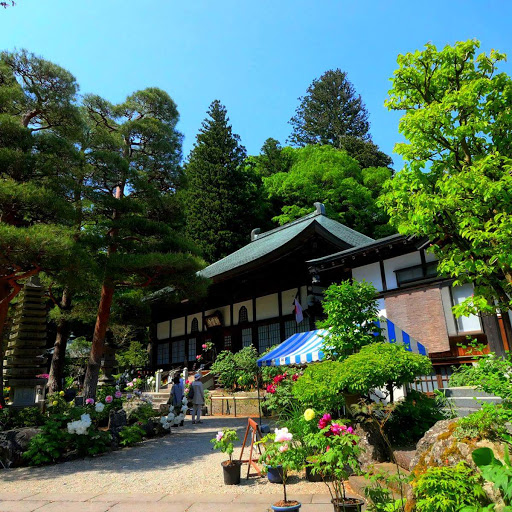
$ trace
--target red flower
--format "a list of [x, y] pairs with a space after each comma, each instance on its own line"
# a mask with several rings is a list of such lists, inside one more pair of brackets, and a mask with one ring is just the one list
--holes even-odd
[[286, 374], [280, 374], [282, 375], [277, 375], [273, 380], [274, 384], [277, 385], [286, 378]]
[[266, 389], [267, 392], [271, 394], [274, 394], [276, 391], [276, 389], [274, 385], [268, 385]]
[[292, 381], [294, 381], [294, 382], [298, 380], [299, 376], [298, 374], [294, 374], [292, 377]]

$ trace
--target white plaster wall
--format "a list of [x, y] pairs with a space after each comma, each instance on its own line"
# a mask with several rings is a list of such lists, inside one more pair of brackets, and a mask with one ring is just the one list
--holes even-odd
[[233, 317], [235, 326], [236, 325], [238, 325], [240, 321], [239, 318], [239, 312], [241, 307], [245, 306], [247, 310], [248, 316], [248, 321], [251, 322], [253, 321], [253, 313], [252, 300], [247, 300], [249, 301], [240, 302], [233, 305], [234, 311], [234, 316]]
[[357, 281], [362, 281], [363, 279], [370, 283], [379, 291], [383, 291], [383, 288], [380, 270], [380, 266], [378, 262], [358, 267], [352, 269], [352, 278]]
[[223, 325], [227, 327], [231, 325], [230, 310], [230, 306], [224, 306], [216, 309], [222, 314], [223, 318]]
[[434, 254], [434, 253], [427, 250], [425, 252], [425, 259], [427, 263], [434, 261], [437, 261], [437, 257]]
[[387, 289], [389, 290], [397, 288], [397, 284], [395, 272], [393, 271], [421, 264], [421, 259], [419, 251], [414, 252], [384, 260], [384, 267]]
[[[297, 288], [294, 288], [281, 292], [282, 298], [282, 305], [283, 315], [289, 315], [294, 313], [294, 305], [293, 305], [295, 297], [297, 293]], [[304, 309], [305, 304], [300, 303]]]
[[202, 320], [202, 314], [200, 313], [195, 313], [197, 314], [189, 315], [187, 318], [187, 331], [189, 334], [191, 333], [192, 321], [196, 318], [198, 322], [198, 328], [200, 333], [203, 329]]
[[157, 323], [157, 338], [158, 340], [170, 338], [170, 321], [165, 321], [163, 322]]
[[[465, 332], [470, 332], [475, 331], [479, 332], [482, 330], [479, 317], [473, 315], [456, 318], [457, 326], [460, 333]], [[473, 284], [464, 284], [464, 285], [452, 287], [452, 296], [454, 305], [460, 304], [467, 298], [473, 294]]]
[[279, 313], [278, 301], [278, 297], [277, 293], [256, 298], [256, 320], [262, 320], [270, 318], [278, 317]]
[[172, 320], [172, 324], [171, 333], [172, 337], [181, 336], [185, 335], [185, 317], [179, 317], [181, 318], [174, 319]]

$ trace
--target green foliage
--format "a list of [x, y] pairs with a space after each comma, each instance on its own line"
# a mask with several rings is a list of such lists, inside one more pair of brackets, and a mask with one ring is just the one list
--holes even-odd
[[341, 387], [352, 393], [369, 394], [373, 389], [387, 387], [398, 387], [414, 381], [417, 376], [430, 374], [432, 370], [432, 363], [428, 357], [407, 351], [402, 344], [380, 342], [362, 347], [359, 352], [351, 355], [342, 363], [341, 376]]
[[246, 244], [257, 207], [259, 181], [250, 168], [245, 168], [246, 149], [240, 144], [239, 135], [233, 134], [226, 108], [216, 99], [209, 107], [207, 119], [203, 123], [185, 167], [186, 188], [183, 192], [183, 200], [186, 207], [187, 229], [190, 235], [202, 250], [205, 257], [209, 262], [214, 262]]
[[455, 278], [454, 284], [475, 283], [474, 295], [455, 309], [457, 315], [479, 312], [495, 313], [497, 309], [510, 310], [512, 255], [512, 202], [509, 195], [512, 187], [511, 154], [512, 121], [509, 113], [512, 107], [512, 80], [507, 74], [499, 71], [499, 66], [507, 59], [504, 54], [494, 50], [487, 54], [477, 54], [480, 43], [474, 39], [438, 50], [431, 42], [421, 51], [399, 55], [392, 88], [386, 103], [389, 109], [404, 111], [398, 128], [407, 141], [395, 145], [395, 150], [406, 162], [404, 169], [388, 182], [383, 204], [400, 233], [426, 237], [433, 242], [432, 248], [439, 260], [438, 272]]
[[402, 498], [395, 499], [392, 489], [402, 488], [408, 477], [404, 476], [402, 473], [398, 474], [391, 474], [387, 472], [378, 471], [376, 472], [367, 473], [363, 476], [368, 479], [369, 483], [364, 489], [365, 496], [369, 501], [366, 508], [370, 512], [403, 512], [405, 507], [406, 499]]
[[278, 385], [272, 384], [267, 386], [267, 393], [265, 397], [265, 401], [263, 403], [267, 410], [277, 415], [283, 421], [289, 418], [294, 408], [295, 400], [293, 394], [294, 383], [287, 375]]
[[500, 397], [507, 401], [512, 401], [512, 356], [509, 354], [504, 358], [492, 353], [476, 357], [477, 361], [471, 365], [461, 365], [450, 377], [450, 386], [476, 386], [478, 389]]
[[485, 447], [476, 449], [472, 453], [472, 458], [474, 462], [478, 467], [482, 473], [483, 477], [488, 481], [493, 483], [495, 488], [500, 491], [506, 506], [503, 512], [510, 512], [512, 509], [512, 483], [512, 465], [510, 461], [509, 450], [508, 445], [505, 445], [505, 457], [503, 463], [495, 457], [493, 451], [489, 448]]
[[253, 346], [248, 346], [234, 354], [230, 351], [223, 351], [219, 353], [210, 370], [217, 375], [222, 386], [227, 389], [238, 390], [245, 390], [253, 388], [256, 384], [256, 377], [258, 370], [257, 362], [258, 354], [256, 350]]
[[122, 428], [119, 432], [120, 441], [120, 445], [125, 446], [131, 446], [140, 443], [143, 439], [145, 432], [139, 423], [130, 426], [126, 426]]
[[512, 410], [500, 404], [483, 404], [481, 409], [465, 417], [459, 419], [456, 428], [454, 432], [454, 436], [460, 439], [491, 439], [498, 440], [507, 434], [506, 424], [512, 421]]
[[461, 461], [457, 466], [449, 467], [429, 467], [425, 473], [419, 475], [412, 483], [417, 512], [459, 512], [463, 506], [476, 506], [484, 503], [486, 496], [481, 485], [481, 479], [473, 470]]
[[23, 457], [29, 465], [41, 465], [55, 462], [61, 458], [66, 452], [68, 447], [69, 435], [64, 429], [65, 425], [65, 419], [61, 416], [56, 415], [48, 420], [42, 428], [42, 432], [33, 437], [30, 442], [27, 451], [23, 453]]
[[42, 425], [46, 422], [46, 418], [38, 407], [29, 407], [21, 409], [14, 409], [10, 407], [0, 409], [0, 431], [4, 431], [22, 427], [37, 427]]
[[416, 443], [436, 422], [447, 418], [443, 408], [444, 404], [437, 399], [411, 389], [404, 400], [397, 402], [396, 406], [393, 410], [385, 426], [385, 432], [391, 442], [395, 445], [405, 445]]
[[377, 207], [375, 202], [382, 189], [383, 182], [391, 176], [391, 171], [385, 168], [361, 170], [359, 164], [345, 152], [328, 146], [307, 146], [299, 149], [286, 148], [282, 150], [292, 164], [287, 172], [277, 172], [262, 180], [270, 201], [280, 206], [283, 213], [272, 219], [283, 224], [310, 213], [313, 202], [320, 202], [325, 205], [327, 215], [356, 230], [371, 236], [384, 236], [393, 232], [387, 225], [388, 219], [385, 213]]
[[155, 417], [155, 413], [151, 404], [142, 403], [137, 409], [131, 412], [129, 418], [130, 422], [142, 423], [146, 423], [151, 418]]
[[378, 306], [375, 298], [377, 291], [372, 284], [362, 281], [352, 281], [347, 280], [337, 284], [332, 284], [324, 293], [324, 298], [322, 304], [326, 319], [317, 323], [318, 328], [328, 329], [328, 333], [324, 337], [324, 351], [327, 357], [334, 360], [342, 360], [363, 346], [377, 342], [383, 339], [374, 323], [378, 320]]
[[235, 430], [225, 428], [217, 434], [216, 438], [211, 439], [210, 442], [214, 445], [214, 449], [219, 449], [222, 453], [226, 453], [229, 457], [229, 461], [232, 462], [232, 456], [234, 449], [234, 442], [240, 441]]
[[292, 388], [293, 397], [305, 408], [309, 407], [321, 412], [336, 411], [341, 409], [344, 404], [344, 399], [342, 393], [342, 363], [335, 361], [326, 361], [318, 363], [312, 364], [307, 367]]
[[138, 341], [133, 340], [130, 343], [128, 348], [122, 351], [116, 353], [116, 362], [120, 371], [124, 371], [128, 369], [143, 368], [149, 363], [149, 357], [148, 352], [144, 345]]

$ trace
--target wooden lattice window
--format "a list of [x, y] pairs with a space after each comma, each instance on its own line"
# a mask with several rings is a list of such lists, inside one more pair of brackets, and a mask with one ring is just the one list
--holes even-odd
[[246, 307], [245, 306], [241, 306], [239, 310], [239, 324], [246, 323], [249, 321], [248, 318], [248, 311]]
[[198, 320], [197, 318], [193, 318], [191, 325], [191, 331], [192, 333], [197, 332], [199, 331]]

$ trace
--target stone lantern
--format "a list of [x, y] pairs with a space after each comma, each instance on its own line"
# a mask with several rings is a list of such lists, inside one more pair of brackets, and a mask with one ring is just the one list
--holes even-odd
[[10, 389], [9, 399], [12, 407], [21, 407], [34, 406], [44, 401], [44, 390], [47, 382], [46, 378], [36, 377], [46, 372], [46, 358], [44, 354], [46, 347], [46, 308], [43, 288], [38, 277], [31, 277], [24, 286], [19, 295], [19, 301], [16, 307], [11, 331], [5, 356], [4, 367], [4, 378]]

